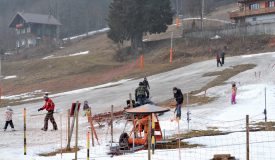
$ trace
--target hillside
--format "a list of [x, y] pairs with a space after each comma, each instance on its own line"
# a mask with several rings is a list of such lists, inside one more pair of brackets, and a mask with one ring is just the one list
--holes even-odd
[[[44, 59], [46, 56], [29, 60], [4, 61], [2, 69], [4, 76], [16, 75], [18, 78], [3, 80], [3, 91], [4, 95], [10, 95], [41, 90], [55, 93], [65, 91], [81, 88], [118, 80], [124, 78], [135, 78], [162, 72], [200, 61], [215, 58], [214, 54], [224, 46], [228, 46], [227, 56], [253, 53], [274, 50], [274, 46], [269, 45], [270, 37], [251, 37], [244, 42], [238, 38], [234, 39], [223, 39], [216, 41], [208, 41], [197, 39], [187, 40], [183, 38], [174, 39], [174, 47], [175, 51], [173, 65], [169, 64], [169, 57], [170, 39], [164, 39], [156, 41], [148, 41], [145, 43], [146, 47], [145, 52], [145, 69], [139, 69], [138, 58], [126, 52], [118, 52], [116, 47], [104, 34], [81, 41], [73, 45], [55, 52], [47, 56], [54, 55], [61, 58]], [[80, 52], [89, 51], [89, 54], [83, 55], [65, 57], [64, 55], [79, 53]], [[215, 62], [213, 59], [213, 67], [215, 67]]]
[[[245, 130], [246, 124], [245, 116], [250, 115], [250, 123], [249, 128], [251, 129], [249, 141], [251, 150], [250, 155], [252, 160], [260, 159], [269, 160], [273, 160], [273, 155], [275, 143], [274, 120], [275, 116], [274, 97], [274, 80], [275, 73], [273, 67], [275, 52], [261, 54], [231, 57], [226, 59], [225, 66], [221, 68], [216, 68], [212, 60], [195, 63], [188, 66], [148, 77], [151, 87], [150, 91], [152, 96], [151, 100], [157, 103], [162, 101], [171, 99], [173, 96], [172, 87], [175, 86], [181, 88], [183, 93], [195, 94], [199, 97], [209, 97], [213, 99], [204, 104], [192, 103], [187, 103], [186, 94], [184, 104], [182, 110], [182, 118], [178, 123], [174, 119], [174, 110], [172, 107], [170, 111], [159, 117], [161, 127], [165, 140], [162, 148], [157, 148], [152, 156], [152, 160], [168, 159], [171, 160], [178, 160], [178, 154], [181, 154], [182, 159], [193, 160], [200, 160], [211, 159], [214, 154], [230, 154], [238, 159], [245, 159], [246, 153], [246, 141], [247, 139]], [[56, 111], [55, 116], [59, 131], [41, 131], [46, 110], [39, 113], [36, 110], [43, 105], [43, 101], [29, 103], [20, 105], [12, 106], [15, 114], [13, 120], [17, 131], [13, 132], [9, 129], [5, 132], [1, 131], [0, 151], [3, 153], [2, 158], [6, 160], [20, 160], [25, 159], [48, 160], [50, 159], [55, 160], [59, 159], [72, 160], [75, 154], [69, 153], [60, 154], [58, 150], [61, 146], [66, 147], [67, 141], [66, 131], [67, 127], [67, 111], [75, 100], [83, 101], [88, 100], [94, 114], [110, 111], [110, 106], [114, 104], [115, 110], [121, 110], [125, 105], [125, 101], [129, 93], [133, 91], [137, 84], [142, 79], [134, 79], [132, 80], [126, 80], [115, 83], [63, 94], [51, 95], [56, 105]], [[94, 119], [95, 128], [98, 135], [99, 145], [95, 140], [95, 146], [90, 148], [90, 155], [92, 159], [99, 160], [106, 160], [111, 159], [124, 160], [131, 159], [135, 160], [146, 159], [148, 154], [146, 149], [132, 153], [128, 153], [112, 157], [108, 154], [110, 151], [109, 145], [115, 146], [118, 145], [120, 135], [124, 132], [130, 133], [133, 124], [125, 118], [121, 118], [114, 120], [113, 139], [115, 143], [110, 144], [111, 138], [109, 122], [109, 117], [107, 120], [99, 123]], [[86, 135], [90, 125], [81, 109], [79, 120], [79, 144], [80, 150], [78, 153], [79, 159], [83, 159], [87, 156], [86, 147]], [[23, 156], [23, 118], [22, 114], [23, 108], [27, 108], [27, 155]], [[231, 105], [230, 102], [232, 82], [236, 82], [238, 88], [237, 99], [237, 104]], [[270, 128], [265, 127], [263, 109], [264, 111], [264, 92], [265, 88], [267, 89], [268, 123]], [[182, 139], [181, 149], [176, 145], [173, 149], [171, 144], [166, 142], [175, 140], [179, 135]], [[186, 120], [186, 113], [191, 112], [191, 120], [189, 124]], [[196, 91], [202, 89], [207, 89], [207, 92], [194, 93]], [[0, 112], [3, 113], [7, 108], [0, 108]], [[0, 115], [0, 119], [4, 119], [4, 113]], [[74, 134], [71, 146], [74, 146]], [[48, 157], [41, 156], [41, 155], [52, 155]], [[51, 129], [52, 125], [48, 127]]]
[[[214, 58], [216, 52], [219, 52], [224, 46], [228, 46], [227, 56], [256, 53], [260, 52], [271, 51], [274, 49], [274, 45], [270, 45], [271, 37], [261, 36], [263, 37], [249, 37], [244, 40], [237, 37], [223, 37], [218, 40], [192, 39], [187, 39], [183, 36], [181, 29], [177, 29], [175, 25], [171, 25], [166, 33], [155, 35], [148, 35], [144, 37], [145, 48], [143, 52], [145, 59], [145, 69], [140, 69], [138, 61], [139, 57], [130, 53], [127, 42], [124, 44], [123, 49], [118, 49], [117, 45], [107, 38], [106, 34], [101, 34], [72, 43], [64, 47], [46, 55], [37, 53], [37, 56], [27, 59], [21, 59], [7, 60], [3, 61], [2, 74], [6, 76], [16, 75], [16, 78], [3, 80], [3, 95], [11, 95], [41, 90], [55, 93], [93, 86], [125, 78], [136, 78], [159, 73], [200, 61]], [[174, 38], [173, 42], [174, 48], [174, 60], [172, 66], [169, 62], [170, 36], [174, 31]], [[228, 10], [221, 8], [211, 14], [212, 16], [218, 14], [227, 13]], [[77, 55], [82, 52], [89, 52], [88, 54]], [[68, 56], [76, 53], [77, 56]], [[49, 56], [54, 58], [44, 58]], [[213, 68], [215, 63], [213, 60]]]

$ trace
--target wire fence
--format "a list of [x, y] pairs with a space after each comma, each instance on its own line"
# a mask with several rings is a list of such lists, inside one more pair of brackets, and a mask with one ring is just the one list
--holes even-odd
[[[152, 157], [148, 158], [148, 153], [146, 144], [141, 150], [130, 153], [127, 152], [116, 155], [110, 154], [110, 147], [118, 144], [120, 135], [124, 132], [131, 133], [133, 126], [131, 119], [127, 120], [123, 118], [113, 120], [113, 132], [111, 129], [111, 117], [104, 122], [98, 123], [94, 122], [95, 131], [98, 137], [98, 143], [94, 134], [90, 136], [89, 140], [91, 143], [90, 147], [87, 146], [87, 132], [92, 132], [91, 127], [92, 127], [84, 113], [80, 112], [79, 117], [79, 121], [78, 140], [75, 139], [76, 133], [74, 129], [71, 142], [72, 149], [75, 145], [76, 140], [79, 144], [78, 159], [87, 159], [88, 154], [90, 159], [111, 159], [128, 160], [143, 159], [162, 160], [166, 159], [173, 160], [206, 160], [213, 159], [214, 155], [221, 154], [227, 154], [239, 160], [247, 160], [248, 155], [250, 160], [273, 160], [275, 147], [275, 120], [271, 119], [265, 122], [263, 113], [256, 114], [249, 117], [249, 122], [245, 117], [241, 119], [227, 121], [211, 119], [197, 114], [192, 114], [192, 119], [190, 122], [190, 129], [188, 130], [185, 118], [179, 121], [179, 129], [177, 122], [165, 117], [160, 120], [160, 124], [165, 123], [167, 125], [174, 126], [173, 129], [164, 127], [163, 126], [162, 133], [163, 140], [156, 143], [156, 147], [153, 154], [152, 150], [149, 152]], [[64, 112], [54, 114], [59, 131], [40, 131], [43, 126], [45, 114], [33, 115], [27, 115], [26, 118], [27, 125], [26, 129], [27, 149], [27, 155], [38, 155], [43, 156], [48, 155], [60, 157], [60, 159], [67, 159], [68, 155], [61, 152], [60, 148], [67, 148], [68, 140], [68, 114]], [[49, 120], [48, 130], [52, 130], [52, 125]], [[23, 133], [18, 132], [17, 136], [23, 137]], [[73, 123], [73, 117], [70, 117], [70, 123]], [[113, 135], [113, 143], [110, 142]], [[92, 137], [94, 137], [94, 141], [92, 143]], [[87, 152], [89, 147], [89, 155]], [[73, 150], [71, 154], [75, 154]]]

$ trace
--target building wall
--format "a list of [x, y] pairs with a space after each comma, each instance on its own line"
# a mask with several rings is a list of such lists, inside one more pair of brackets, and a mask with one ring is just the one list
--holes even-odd
[[247, 17], [245, 18], [245, 22], [250, 24], [252, 25], [264, 23], [275, 23], [275, 12], [274, 14], [260, 15], [251, 17]]

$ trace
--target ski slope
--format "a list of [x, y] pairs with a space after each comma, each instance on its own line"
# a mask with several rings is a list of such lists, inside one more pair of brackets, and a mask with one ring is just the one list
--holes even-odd
[[[244, 64], [257, 64], [255, 68], [241, 73], [231, 78], [223, 85], [210, 88], [207, 92], [207, 96], [219, 97], [214, 101], [206, 105], [189, 107], [192, 119], [190, 125], [190, 129], [206, 129], [209, 127], [216, 127], [220, 130], [225, 131], [243, 130], [245, 122], [245, 115], [249, 114], [252, 118], [259, 119], [263, 119], [264, 101], [264, 89], [267, 88], [267, 97], [268, 119], [275, 120], [275, 87], [274, 83], [275, 71], [275, 52], [245, 56], [241, 56], [226, 58], [224, 67], [217, 68], [215, 60], [210, 60], [193, 64], [167, 72], [158, 74], [148, 77], [151, 88], [152, 101], [159, 102], [172, 98], [172, 88], [175, 86], [181, 88], [183, 93], [185, 93], [199, 89], [216, 77], [203, 77], [202, 75], [209, 72], [220, 71], [235, 65]], [[60, 148], [60, 131], [54, 132], [43, 132], [39, 129], [43, 126], [44, 115], [32, 116], [31, 115], [37, 114], [37, 109], [43, 105], [43, 101], [39, 102], [25, 104], [12, 107], [15, 112], [14, 121], [15, 126], [18, 131], [14, 132], [0, 132], [1, 139], [0, 142], [0, 159], [7, 160], [15, 160], [30, 159], [35, 160], [54, 159], [52, 160], [61, 159], [61, 155], [57, 155], [53, 157], [41, 157], [37, 155]], [[66, 110], [70, 108], [71, 103], [77, 100], [81, 102], [88, 100], [93, 109], [93, 113], [97, 113], [110, 111], [110, 106], [114, 105], [116, 110], [122, 109], [124, 105], [129, 93], [133, 93], [138, 84], [141, 79], [131, 79], [118, 82], [113, 85], [107, 85], [103, 87], [98, 87], [57, 94], [53, 98], [57, 108], [62, 112], [54, 115], [60, 130], [60, 120], [62, 114], [63, 144], [65, 147]], [[243, 153], [244, 144], [240, 138], [237, 147], [226, 146], [226, 144], [231, 144], [233, 140], [229, 141], [221, 141], [218, 139], [232, 139], [235, 137], [245, 137], [244, 133], [231, 133], [233, 134], [211, 137], [204, 137], [192, 138], [188, 140], [191, 143], [199, 143], [212, 148], [219, 148], [220, 142], [224, 145], [223, 150], [231, 149], [239, 153]], [[94, 159], [112, 159], [106, 154], [111, 136], [107, 135], [108, 126], [101, 129], [97, 128], [101, 145], [91, 148], [91, 156]], [[189, 149], [181, 149], [182, 156], [186, 159], [210, 159], [213, 155], [209, 148], [204, 147]], [[173, 115], [172, 111], [159, 118], [162, 128], [168, 136], [177, 133], [177, 123], [170, 120]], [[79, 143], [82, 147], [79, 153], [79, 157], [85, 158], [86, 152], [85, 148], [86, 144], [85, 138], [88, 127], [87, 119], [81, 115], [80, 120]], [[267, 137], [258, 135], [268, 134], [268, 141], [273, 141], [268, 143], [258, 144], [253, 144], [252, 147], [257, 147], [265, 145], [275, 148], [274, 140], [275, 136], [273, 132], [256, 132], [251, 134], [257, 139], [255, 141], [264, 141]], [[157, 150], [151, 159], [178, 159], [178, 150]], [[27, 108], [27, 124], [28, 134], [27, 139], [28, 145], [27, 150], [29, 155], [23, 156], [23, 119], [22, 114], [23, 108]], [[147, 151], [141, 151], [134, 154], [114, 157], [113, 159], [138, 160], [147, 159]], [[230, 105], [231, 87], [231, 82], [237, 82], [238, 92], [236, 105]], [[114, 131], [114, 137], [116, 142], [124, 127], [124, 120], [120, 120], [115, 122]], [[182, 111], [183, 117], [180, 123], [180, 128], [182, 132], [187, 131], [186, 114], [187, 109], [185, 106]], [[74, 154], [63, 154], [62, 159], [68, 160], [74, 158]], [[4, 115], [5, 108], [0, 108], [0, 118], [4, 124]], [[271, 158], [269, 150], [261, 152], [261, 156]], [[51, 130], [51, 125], [49, 122], [49, 127]], [[189, 158], [185, 156], [190, 154]], [[258, 76], [260, 72], [262, 76]], [[255, 71], [257, 75], [255, 78]]]

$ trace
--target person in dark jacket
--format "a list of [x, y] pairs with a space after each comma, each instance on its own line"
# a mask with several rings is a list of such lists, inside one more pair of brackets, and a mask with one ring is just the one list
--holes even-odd
[[149, 90], [150, 88], [150, 86], [146, 76], [145, 75], [143, 83], [145, 87]]
[[224, 65], [225, 55], [226, 46], [224, 46], [224, 48], [221, 53], [220, 56], [221, 60], [221, 64]]
[[220, 57], [220, 55], [217, 51], [216, 57], [217, 63], [217, 67], [219, 67], [219, 65], [222, 66], [222, 63]]
[[135, 91], [135, 98], [136, 102], [140, 105], [142, 105], [146, 104], [147, 100], [149, 97], [149, 93], [148, 89], [144, 86], [143, 82], [141, 82], [140, 81], [139, 86]]
[[183, 95], [180, 89], [176, 87], [173, 88], [174, 97], [177, 103], [177, 105], [174, 112], [176, 113], [176, 117], [177, 119], [181, 119], [181, 110], [184, 98], [183, 99]]
[[45, 109], [47, 110], [45, 111], [49, 111], [48, 112], [45, 117], [44, 122], [44, 127], [40, 130], [47, 131], [48, 127], [48, 120], [50, 120], [53, 125], [53, 130], [57, 130], [57, 125], [53, 116], [55, 107], [55, 105], [52, 100], [48, 97], [48, 94], [45, 94], [44, 98], [45, 102], [44, 106], [42, 108], [38, 109], [38, 112]]

